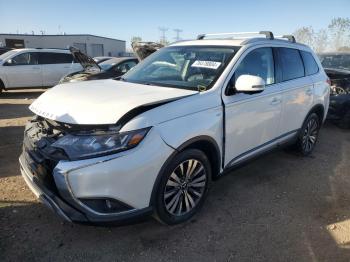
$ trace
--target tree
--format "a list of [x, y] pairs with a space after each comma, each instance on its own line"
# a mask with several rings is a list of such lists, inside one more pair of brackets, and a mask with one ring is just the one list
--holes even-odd
[[328, 27], [329, 30], [332, 38], [332, 46], [335, 50], [339, 50], [339, 48], [344, 47], [350, 45], [350, 19], [348, 18], [342, 18], [338, 17], [333, 19], [332, 20]]
[[134, 43], [135, 41], [135, 43], [143, 41], [142, 40], [142, 38], [138, 36], [133, 36], [131, 39], [131, 43]]
[[327, 30], [323, 29], [320, 29], [317, 34], [314, 36], [313, 45], [314, 50], [318, 53], [324, 52], [327, 48], [328, 44], [328, 35]]
[[294, 33], [294, 35], [297, 41], [303, 43], [312, 47], [314, 43], [314, 31], [312, 27], [310, 26], [306, 27], [304, 27], [297, 29]]

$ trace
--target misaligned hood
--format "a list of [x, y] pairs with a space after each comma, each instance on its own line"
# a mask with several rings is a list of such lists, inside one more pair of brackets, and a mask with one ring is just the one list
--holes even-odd
[[92, 125], [107, 124], [114, 124], [122, 117], [131, 110], [141, 106], [150, 105], [176, 99], [197, 93], [197, 91], [137, 84], [113, 80], [95, 80], [72, 83], [58, 85], [44, 93], [36, 100], [29, 107], [32, 112], [40, 116], [57, 121], [70, 124]]
[[80, 50], [72, 46], [68, 48], [69, 49], [75, 60], [80, 63], [84, 70], [87, 71], [95, 71], [100, 72], [101, 70], [100, 66], [98, 65], [94, 59], [81, 52]]

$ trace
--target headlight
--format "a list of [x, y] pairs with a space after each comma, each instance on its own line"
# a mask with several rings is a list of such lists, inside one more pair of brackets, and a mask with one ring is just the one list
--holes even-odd
[[130, 149], [138, 145], [143, 139], [146, 135], [150, 128], [143, 129], [127, 132], [121, 133], [117, 133], [87, 134], [79, 134], [75, 135], [69, 134], [61, 138], [51, 145], [54, 147], [59, 148], [64, 150], [70, 159], [74, 160], [95, 157], [114, 153]]

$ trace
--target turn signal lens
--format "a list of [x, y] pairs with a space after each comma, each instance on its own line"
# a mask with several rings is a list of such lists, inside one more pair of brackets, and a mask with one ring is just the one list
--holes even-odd
[[144, 134], [137, 133], [133, 135], [130, 139], [128, 143], [129, 146], [134, 146], [140, 143], [141, 139], [142, 140], [144, 136]]

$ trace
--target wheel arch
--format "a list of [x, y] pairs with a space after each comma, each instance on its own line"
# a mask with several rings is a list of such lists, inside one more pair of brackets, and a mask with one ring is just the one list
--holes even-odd
[[219, 147], [217, 143], [214, 139], [209, 136], [202, 135], [204, 136], [198, 136], [190, 139], [182, 144], [177, 148], [175, 150], [167, 159], [162, 166], [158, 174], [152, 189], [151, 197], [150, 201], [150, 205], [153, 205], [156, 196], [156, 192], [162, 175], [164, 170], [177, 154], [187, 149], [197, 149], [202, 151], [208, 158], [210, 162], [211, 168], [211, 180], [215, 180], [215, 179], [220, 172], [221, 160], [221, 155]]
[[320, 104], [315, 104], [317, 105], [313, 106], [307, 115], [304, 120], [304, 122], [311, 113], [315, 113], [317, 114], [319, 118], [321, 123], [322, 123], [325, 117], [325, 110], [324, 105]]

